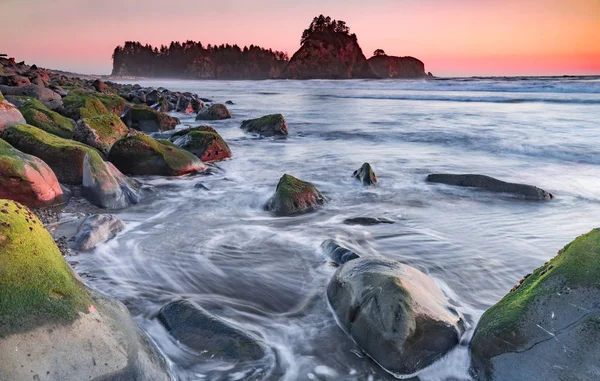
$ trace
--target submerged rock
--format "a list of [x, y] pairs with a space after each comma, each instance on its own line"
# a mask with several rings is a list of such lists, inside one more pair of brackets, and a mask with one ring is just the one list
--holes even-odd
[[200, 356], [210, 360], [243, 361], [255, 361], [264, 358], [270, 350], [261, 339], [248, 332], [225, 321], [216, 316], [210, 314], [201, 307], [187, 300], [177, 300], [164, 305], [158, 314], [158, 320], [177, 341], [196, 352]]
[[242, 121], [241, 128], [249, 132], [258, 134], [265, 137], [276, 136], [288, 136], [287, 124], [282, 114], [273, 114], [254, 119]]
[[392, 224], [396, 223], [392, 220], [387, 218], [365, 217], [356, 217], [354, 218], [349, 218], [344, 220], [343, 223], [347, 225], [363, 225], [365, 226], [381, 224]]
[[87, 118], [83, 118], [78, 121], [74, 131], [74, 139], [97, 149], [104, 154], [107, 155], [115, 142], [128, 135], [128, 129], [119, 118], [113, 113], [108, 113]]
[[525, 278], [510, 293], [484, 313], [475, 330], [471, 344], [471, 350], [474, 376], [479, 380], [520, 380], [525, 381], [546, 380], [550, 381], [569, 380], [583, 381], [600, 379], [600, 368], [597, 363], [600, 356], [600, 273], [600, 229], [596, 229], [579, 237], [562, 249], [554, 258]]
[[21, 112], [12, 104], [5, 100], [1, 92], [0, 94], [0, 134], [5, 130], [10, 127], [26, 123], [25, 119]]
[[221, 104], [214, 104], [210, 106], [200, 109], [196, 117], [196, 120], [218, 120], [229, 119], [233, 117], [225, 105]]
[[218, 133], [205, 131], [194, 130], [174, 140], [174, 144], [183, 149], [194, 154], [204, 162], [213, 162], [231, 158], [232, 154], [228, 145]]
[[340, 243], [332, 239], [328, 239], [321, 244], [322, 249], [331, 259], [335, 264], [341, 265], [351, 260], [359, 258], [360, 256]]
[[178, 176], [190, 173], [201, 172], [205, 170], [206, 166], [197, 157], [167, 141], [157, 141], [142, 133], [134, 133], [116, 142], [111, 149], [108, 159], [122, 172], [126, 174], [139, 175], [147, 175]]
[[0, 329], [0, 380], [7, 380], [75, 381], [84, 380], [147, 381], [168, 381], [167, 365], [155, 350], [131, 317], [123, 304], [103, 297], [88, 288], [74, 275], [49, 234], [35, 215], [26, 208], [12, 201], [0, 200], [1, 209], [0, 218]]
[[526, 198], [542, 200], [545, 199], [554, 199], [553, 195], [540, 188], [530, 185], [505, 182], [485, 175], [467, 174], [432, 174], [427, 177], [427, 182], [441, 183], [449, 185], [480, 188], [492, 192], [509, 193], [522, 196]]
[[310, 212], [323, 205], [327, 200], [316, 187], [310, 183], [302, 181], [288, 174], [284, 174], [278, 183], [275, 194], [269, 200], [265, 206], [265, 209], [278, 216], [286, 216]]
[[5, 199], [11, 199], [30, 206], [46, 206], [56, 204], [62, 202], [63, 197], [63, 193], [55, 175], [48, 165], [37, 157], [25, 154], [19, 151], [0, 138], [0, 198]]
[[378, 180], [370, 164], [365, 162], [359, 169], [353, 172], [353, 177], [359, 180], [363, 185], [367, 186], [377, 184]]
[[140, 189], [140, 184], [136, 181], [124, 175], [110, 162], [104, 162], [102, 158], [95, 152], [91, 151], [86, 154], [84, 160], [83, 169], [82, 192], [84, 197], [93, 204], [101, 208], [112, 209], [122, 209], [141, 202], [142, 197]]
[[54, 135], [67, 139], [73, 138], [73, 130], [75, 125], [74, 121], [48, 108], [35, 98], [11, 96], [10, 98], [22, 113], [27, 123]]
[[74, 238], [74, 243], [73, 248], [76, 250], [83, 250], [81, 251], [91, 250], [99, 244], [112, 238], [118, 233], [122, 231], [125, 227], [122, 221], [112, 214], [100, 214], [90, 216], [85, 220], [79, 228]]
[[386, 370], [400, 377], [411, 375], [426, 367], [442, 357], [458, 344], [464, 329], [461, 315], [450, 305], [441, 290], [433, 280], [415, 268], [383, 258], [358, 258], [345, 263], [334, 275], [327, 289], [327, 297], [340, 325], [365, 352]]

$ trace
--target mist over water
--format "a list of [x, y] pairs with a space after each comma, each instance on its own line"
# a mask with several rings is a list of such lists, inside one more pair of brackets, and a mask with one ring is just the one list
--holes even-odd
[[[141, 204], [116, 214], [127, 224], [127, 230], [89, 254], [80, 254], [77, 272], [89, 271], [89, 285], [122, 301], [171, 362], [174, 377], [181, 380], [385, 380], [394, 379], [364, 354], [337, 325], [325, 298], [327, 283], [336, 270], [318, 247], [326, 239], [335, 237], [363, 255], [383, 255], [415, 267], [433, 277], [463, 314], [470, 327], [460, 347], [419, 375], [419, 380], [469, 380], [467, 342], [481, 314], [504, 295], [524, 276], [544, 263], [573, 238], [600, 225], [600, 79], [577, 78], [465, 79], [398, 81], [142, 81], [141, 85], [193, 92], [221, 103], [231, 99], [233, 119], [197, 124], [192, 116], [178, 115], [184, 125], [210, 124], [226, 139], [234, 157], [211, 168], [211, 174], [177, 178], [141, 178], [152, 190], [152, 195]], [[234, 365], [202, 360], [176, 343], [154, 317], [161, 306], [177, 296], [192, 300], [213, 313], [260, 336], [274, 351], [274, 356], [258, 363]], [[330, 201], [316, 213], [279, 219], [262, 210], [284, 172], [317, 185]], [[497, 194], [424, 182], [427, 174], [437, 172], [486, 174], [503, 180], [536, 185], [556, 195], [555, 201], [533, 202]], [[282, 112], [288, 123], [290, 135], [286, 140], [261, 139], [245, 134], [239, 127], [242, 120]], [[366, 189], [350, 176], [364, 161], [372, 164], [381, 184]], [[390, 218], [396, 223], [358, 227], [344, 224], [343, 219], [361, 216]], [[194, 188], [201, 181], [209, 191]]]

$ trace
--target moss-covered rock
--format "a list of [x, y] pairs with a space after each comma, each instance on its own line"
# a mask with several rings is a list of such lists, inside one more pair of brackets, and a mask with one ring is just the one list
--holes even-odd
[[29, 125], [24, 124], [11, 127], [4, 131], [3, 138], [14, 147], [23, 152], [40, 158], [50, 166], [61, 183], [73, 185], [81, 185], [83, 173], [83, 160], [87, 152], [94, 149], [81, 143], [61, 138]]
[[63, 106], [63, 101], [61, 96], [55, 92], [43, 86], [33, 85], [17, 87], [4, 86], [0, 85], [0, 92], [4, 93], [5, 96], [11, 95], [12, 96], [25, 96], [34, 98], [40, 101], [48, 108], [52, 110], [57, 110]]
[[200, 109], [196, 117], [196, 120], [220, 120], [233, 118], [231, 114], [227, 107], [223, 104], [214, 104], [209, 107], [205, 107]]
[[214, 133], [218, 133], [213, 127], [209, 126], [198, 126], [196, 127], [191, 127], [177, 131], [173, 133], [169, 136], [169, 140], [171, 141], [175, 141], [176, 140], [180, 137], [185, 135], [193, 131], [201, 131]]
[[352, 176], [358, 180], [364, 185], [367, 186], [377, 184], [378, 180], [370, 164], [365, 162], [358, 170], [354, 171]]
[[45, 131], [63, 138], [70, 139], [73, 137], [73, 129], [75, 124], [73, 120], [63, 116], [56, 112], [49, 109], [36, 99], [31, 97], [11, 97], [12, 102], [20, 109], [27, 123], [31, 125], [39, 128]]
[[282, 114], [271, 114], [260, 118], [242, 121], [241, 128], [249, 132], [258, 134], [262, 136], [288, 136], [288, 130], [286, 122]]
[[0, 337], [13, 333], [26, 331], [47, 322], [70, 322], [76, 319], [80, 312], [87, 312], [92, 301], [80, 283], [76, 280], [53, 240], [36, 216], [28, 208], [9, 200], [0, 200]]
[[78, 120], [82, 118], [88, 118], [109, 113], [109, 111], [118, 115], [122, 115], [126, 107], [126, 103], [124, 99], [116, 95], [84, 93], [80, 92], [72, 92], [63, 99], [64, 105], [64, 114], [69, 117], [75, 120]]
[[180, 122], [178, 118], [172, 117], [167, 114], [143, 105], [136, 105], [126, 111], [122, 118], [123, 122], [130, 128], [147, 133], [171, 130], [175, 128]]
[[227, 144], [218, 133], [196, 130], [195, 130], [177, 138], [174, 142], [174, 144], [194, 154], [204, 162], [213, 162], [231, 158], [231, 151]]
[[484, 313], [477, 326], [471, 344], [474, 376], [482, 380], [502, 380], [517, 379], [526, 381], [541, 380], [591, 380], [600, 379], [600, 370], [597, 365], [600, 357], [600, 349], [597, 344], [600, 340], [600, 229], [595, 229], [565, 246], [554, 258], [525, 278], [507, 295]]
[[142, 133], [134, 133], [118, 141], [113, 145], [108, 158], [120, 171], [126, 174], [139, 175], [151, 175], [176, 176], [203, 171], [206, 167], [197, 157], [190, 153], [173, 145], [168, 141], [164, 144]]
[[87, 118], [83, 118], [78, 121], [74, 133], [74, 139], [85, 144], [95, 148], [107, 156], [113, 144], [118, 140], [126, 136], [128, 132], [128, 129], [118, 116], [113, 113], [109, 113]]
[[0, 92], [0, 134], [6, 129], [13, 126], [26, 123], [25, 119], [20, 111], [12, 104], [5, 100], [5, 99]]
[[0, 198], [14, 200], [30, 206], [44, 206], [56, 204], [61, 202], [63, 193], [55, 175], [48, 165], [38, 158], [30, 155], [25, 154], [15, 149], [2, 139], [0, 139]]
[[265, 206], [265, 209], [278, 216], [286, 216], [310, 212], [323, 205], [327, 200], [316, 187], [311, 183], [302, 181], [288, 174], [284, 174], [281, 178], [277, 186], [275, 194], [269, 200]]

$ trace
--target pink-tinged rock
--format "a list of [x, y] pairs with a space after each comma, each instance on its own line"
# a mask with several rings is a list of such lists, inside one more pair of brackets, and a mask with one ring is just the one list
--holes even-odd
[[7, 128], [17, 125], [26, 123], [25, 119], [19, 110], [13, 105], [7, 101], [3, 97], [0, 93], [0, 134]]

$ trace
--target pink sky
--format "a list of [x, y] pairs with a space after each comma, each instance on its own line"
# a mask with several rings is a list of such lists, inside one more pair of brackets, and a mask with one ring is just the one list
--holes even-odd
[[206, 44], [236, 43], [240, 46], [254, 44], [287, 52], [291, 55], [297, 50], [302, 30], [320, 13], [346, 21], [357, 36], [367, 58], [376, 48], [381, 48], [391, 55], [412, 55], [424, 61], [427, 70], [439, 76], [600, 74], [600, 0], [373, 0], [369, 1], [347, 0], [253, 0], [235, 0], [175, 2], [159, 0], [0, 0], [0, 23], [3, 35], [0, 45], [0, 52], [41, 66], [87, 73], [105, 74], [112, 70], [111, 54], [115, 46], [129, 39], [155, 45], [166, 44], [173, 40], [199, 40]]

